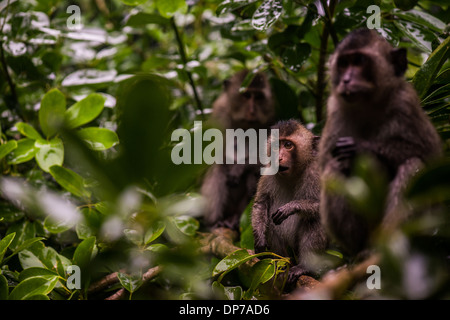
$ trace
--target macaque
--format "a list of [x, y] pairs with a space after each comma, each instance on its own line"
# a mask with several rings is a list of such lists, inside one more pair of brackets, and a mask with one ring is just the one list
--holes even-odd
[[[206, 198], [207, 204], [205, 216], [205, 222], [210, 228], [225, 227], [238, 231], [240, 216], [251, 200], [255, 193], [261, 167], [257, 164], [251, 164], [247, 161], [243, 164], [227, 164], [213, 164], [206, 174], [201, 189], [202, 195]], [[222, 130], [229, 129], [260, 129], [267, 128], [273, 123], [275, 116], [275, 107], [270, 86], [265, 74], [257, 73], [250, 84], [244, 92], [240, 92], [240, 87], [249, 71], [243, 70], [224, 82], [224, 90], [214, 103], [211, 118], [211, 122], [216, 125]]]
[[[318, 171], [317, 152], [319, 137], [315, 136], [297, 121], [293, 120], [279, 122], [270, 129], [279, 129], [279, 169], [277, 174], [260, 176], [252, 212], [252, 222], [256, 253], [270, 251], [283, 256], [291, 258], [292, 266], [289, 270], [287, 286], [292, 288], [300, 275], [305, 274], [315, 275], [310, 263], [314, 255], [325, 250], [327, 246], [327, 240], [325, 232], [321, 225], [319, 212], [320, 180]], [[271, 144], [271, 137], [267, 143]]]
[[[404, 74], [407, 68], [406, 49], [394, 48], [374, 30], [362, 29], [351, 33], [339, 44], [330, 59], [331, 94], [327, 106], [327, 118], [319, 148], [319, 165], [323, 184], [321, 190], [321, 217], [327, 231], [348, 255], [354, 256], [368, 249], [377, 230], [394, 228], [408, 217], [408, 212], [402, 200], [402, 193], [411, 177], [425, 164], [441, 154], [441, 141], [435, 129], [421, 107], [419, 99], [411, 84], [405, 81]], [[351, 175], [355, 157], [362, 154], [372, 157], [388, 178], [389, 187], [384, 210], [376, 219], [369, 219], [349, 204], [344, 197], [331, 192], [324, 186], [329, 179], [348, 179]]]

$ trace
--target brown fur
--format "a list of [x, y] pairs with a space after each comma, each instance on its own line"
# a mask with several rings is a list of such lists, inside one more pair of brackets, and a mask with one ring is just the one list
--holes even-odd
[[[207, 210], [205, 216], [205, 222], [210, 227], [227, 227], [238, 231], [240, 216], [254, 195], [260, 172], [259, 164], [215, 164], [210, 167], [203, 181], [201, 192], [207, 201]], [[241, 128], [245, 130], [252, 128], [257, 129], [268, 128], [274, 120], [275, 114], [274, 102], [270, 86], [265, 74], [257, 73], [245, 92], [240, 94], [239, 89], [249, 71], [243, 70], [224, 83], [224, 91], [213, 104], [213, 111], [211, 120], [215, 125], [223, 130]]]
[[[295, 120], [283, 121], [271, 128], [280, 130], [280, 159], [279, 164], [283, 171], [279, 170], [277, 174], [262, 176], [259, 181], [252, 213], [252, 221], [255, 243], [255, 251], [259, 253], [268, 250], [287, 257], [291, 257], [294, 267], [290, 269], [288, 280], [290, 284], [294, 283], [300, 275], [311, 271], [308, 264], [313, 254], [325, 250], [327, 243], [325, 233], [321, 226], [319, 212], [320, 183], [316, 157], [316, 137], [299, 123]], [[294, 146], [290, 149], [286, 149], [283, 141], [290, 141]]]
[[[406, 69], [406, 52], [401, 49], [394, 49], [387, 41], [372, 30], [365, 29], [353, 32], [340, 43], [330, 60], [332, 93], [328, 101], [327, 119], [323, 132], [319, 150], [319, 165], [323, 183], [332, 178], [346, 178], [351, 170], [352, 157], [359, 154], [369, 154], [385, 169], [390, 181], [385, 213], [381, 213], [378, 221], [371, 223], [355, 210], [341, 197], [331, 193], [322, 186], [321, 203], [321, 216], [326, 229], [348, 253], [355, 254], [366, 248], [369, 244], [371, 235], [380, 223], [386, 228], [406, 219], [407, 212], [401, 209], [401, 194], [410, 178], [423, 164], [441, 154], [441, 141], [434, 127], [422, 109], [417, 94], [411, 85], [404, 80], [403, 74]], [[347, 148], [354, 149], [353, 155], [339, 146], [344, 137], [350, 137], [354, 143], [347, 144]], [[350, 62], [355, 62], [356, 67], [346, 67], [345, 57], [350, 57]], [[364, 59], [353, 60], [361, 54]]]

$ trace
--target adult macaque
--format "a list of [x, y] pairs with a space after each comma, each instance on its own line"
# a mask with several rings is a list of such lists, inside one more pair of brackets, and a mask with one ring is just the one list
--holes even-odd
[[[200, 191], [207, 201], [205, 221], [210, 228], [221, 227], [227, 227], [235, 230], [239, 229], [239, 218], [255, 193], [257, 183], [260, 173], [260, 168], [258, 164], [249, 164], [246, 160], [246, 164], [213, 164], [209, 169], [205, 177]], [[247, 69], [243, 70], [224, 82], [224, 90], [214, 103], [211, 121], [221, 129], [257, 129], [268, 128], [275, 119], [275, 107], [270, 86], [266, 76], [262, 73], [257, 73], [250, 84], [244, 92], [239, 91], [242, 83], [248, 73]]]
[[328, 101], [327, 118], [319, 149], [319, 166], [324, 184], [330, 179], [337, 178], [346, 179], [352, 172], [352, 167], [355, 156], [365, 154], [374, 158], [379, 166], [384, 169], [389, 179], [389, 190], [384, 210], [377, 219], [370, 221], [348, 203], [344, 197], [331, 193], [323, 184], [321, 194], [321, 216], [326, 229], [348, 254], [354, 255], [366, 248], [369, 244], [374, 231], [381, 226], [387, 228], [394, 227], [409, 215], [402, 205], [402, 192], [413, 174], [429, 160], [438, 157], [441, 153], [441, 141], [434, 127], [422, 109], [416, 92], [403, 76], [407, 67], [406, 50], [394, 48], [373, 30], [361, 29], [351, 33], [338, 45], [330, 60], [331, 95]]
[[311, 259], [315, 254], [325, 250], [327, 243], [325, 232], [321, 225], [319, 211], [320, 183], [317, 160], [317, 150], [318, 138], [298, 122], [293, 120], [279, 122], [270, 129], [279, 129], [279, 169], [276, 175], [265, 175], [260, 178], [252, 212], [252, 223], [254, 235], [256, 253], [270, 251], [290, 258], [294, 266], [289, 269], [288, 280], [288, 287], [292, 287], [300, 275], [309, 273], [314, 274], [310, 266]]

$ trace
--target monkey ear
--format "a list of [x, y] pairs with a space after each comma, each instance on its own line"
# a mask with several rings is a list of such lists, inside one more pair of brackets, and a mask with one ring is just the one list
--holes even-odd
[[395, 75], [398, 76], [402, 76], [405, 72], [407, 68], [407, 50], [404, 48], [396, 48], [391, 51], [391, 59], [394, 67]]

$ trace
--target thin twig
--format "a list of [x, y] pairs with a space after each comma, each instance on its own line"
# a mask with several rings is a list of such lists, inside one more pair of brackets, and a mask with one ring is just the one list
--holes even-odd
[[195, 100], [197, 105], [197, 109], [200, 110], [202, 118], [204, 117], [203, 108], [201, 101], [198, 94], [196, 86], [191, 73], [187, 68], [187, 59], [185, 51], [183, 42], [177, 28], [174, 18], [173, 17], [170, 19], [173, 30], [175, 34], [179, 50], [180, 55], [183, 65], [184, 71], [185, 71], [193, 91]]
[[[333, 16], [336, 3], [335, 0], [330, 0], [330, 6], [327, 6], [326, 1], [321, 1], [324, 8], [325, 14], [323, 30], [321, 37], [321, 40], [319, 56], [319, 62], [317, 70], [317, 77], [316, 100], [316, 120], [317, 122], [321, 121], [323, 116], [324, 94], [326, 85], [325, 78], [325, 67], [327, 54], [328, 44], [328, 39], [331, 30], [335, 31], [332, 27], [331, 20]], [[332, 38], [336, 45], [337, 42], [337, 38], [335, 34], [336, 39]]]

